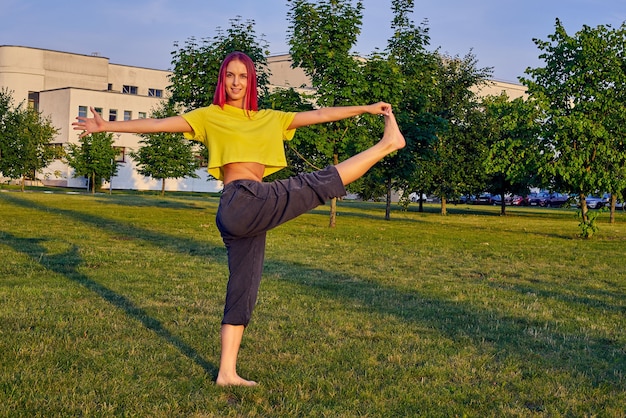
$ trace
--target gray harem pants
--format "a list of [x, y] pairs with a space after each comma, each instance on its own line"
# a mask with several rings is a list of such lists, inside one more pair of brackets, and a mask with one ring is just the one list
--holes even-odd
[[322, 170], [312, 173], [301, 174], [285, 180], [279, 180], [267, 183], [250, 180], [236, 180], [226, 185], [222, 193], [217, 213], [216, 222], [227, 250], [229, 272], [224, 313], [222, 324], [239, 325], [248, 326], [256, 301], [262, 274], [265, 250], [266, 231], [309, 211], [335, 197], [342, 197], [347, 193], [335, 166], [330, 166]]

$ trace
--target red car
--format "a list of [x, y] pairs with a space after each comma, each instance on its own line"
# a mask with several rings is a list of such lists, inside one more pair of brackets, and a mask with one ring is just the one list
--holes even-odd
[[527, 204], [526, 199], [522, 196], [518, 195], [514, 195], [511, 199], [511, 205], [518, 206], [526, 205]]

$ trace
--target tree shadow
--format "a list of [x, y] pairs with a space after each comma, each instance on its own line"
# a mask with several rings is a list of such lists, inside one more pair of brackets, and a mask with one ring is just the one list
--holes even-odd
[[10, 196], [2, 195], [3, 199], [15, 205], [34, 210], [55, 214], [66, 217], [71, 220], [80, 222], [103, 230], [108, 231], [119, 239], [138, 239], [157, 244], [159, 247], [180, 253], [196, 256], [209, 257], [210, 260], [220, 263], [226, 263], [225, 249], [221, 246], [215, 246], [199, 241], [193, 239], [189, 239], [143, 228], [124, 222], [97, 216], [75, 210], [53, 207], [31, 201], [15, 196]]
[[[10, 233], [0, 231], [3, 243], [11, 247], [17, 252], [23, 253], [43, 267], [67, 278], [91, 291], [112, 305], [126, 313], [130, 317], [139, 321], [142, 325], [173, 346], [203, 369], [216, 380], [217, 376], [217, 366], [205, 359], [192, 347], [170, 331], [157, 319], [152, 317], [143, 309], [134, 304], [131, 300], [99, 283], [76, 269], [84, 261], [80, 255], [78, 246], [74, 245], [67, 252], [59, 254], [48, 254], [47, 249], [40, 243], [45, 242], [46, 238], [23, 238], [17, 237]], [[178, 238], [85, 214], [80, 212], [64, 209], [52, 208], [15, 197], [6, 199], [17, 205], [48, 212], [55, 211], [60, 215], [120, 234], [124, 233], [131, 237], [146, 240], [153, 243], [157, 242], [166, 248], [186, 254], [212, 258], [224, 258], [224, 249], [208, 246], [204, 243], [192, 240]]]
[[150, 198], [146, 198], [146, 196], [130, 195], [123, 195], [103, 196], [96, 196], [96, 199], [103, 204], [125, 207], [149, 207], [173, 209], [183, 209], [202, 210], [205, 208], [192, 201], [188, 202], [185, 202], [166, 197], [156, 196], [151, 196]]
[[16, 252], [21, 252], [43, 267], [72, 281], [84, 287], [123, 312], [128, 316], [138, 321], [147, 329], [151, 330], [159, 337], [166, 341], [199, 366], [215, 379], [217, 375], [217, 369], [216, 365], [206, 360], [192, 347], [171, 332], [158, 320], [152, 317], [143, 309], [139, 307], [126, 297], [93, 280], [77, 270], [77, 266], [81, 265], [82, 261], [78, 247], [74, 245], [66, 253], [54, 254], [48, 254], [46, 248], [41, 244], [46, 239], [38, 238], [20, 238], [6, 232], [0, 232], [5, 245], [12, 247]]

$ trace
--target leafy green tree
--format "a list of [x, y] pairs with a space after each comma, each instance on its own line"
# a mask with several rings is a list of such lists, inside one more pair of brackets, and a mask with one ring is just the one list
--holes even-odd
[[486, 83], [492, 72], [491, 68], [478, 68], [476, 59], [471, 50], [464, 58], [441, 56], [437, 63], [437, 70], [435, 74], [436, 92], [429, 108], [434, 115], [444, 120], [444, 127], [437, 134], [437, 139], [429, 149], [428, 160], [424, 161], [423, 169], [432, 182], [433, 192], [441, 198], [441, 215], [447, 215], [447, 200], [465, 194], [477, 193], [483, 188], [486, 180], [482, 164], [487, 152], [481, 124], [476, 122], [482, 118], [479, 99], [473, 88], [479, 88]]
[[71, 143], [67, 144], [67, 149], [66, 158], [68, 165], [74, 169], [74, 177], [87, 176], [91, 190], [95, 195], [95, 191], [101, 187], [102, 181], [110, 181], [113, 176], [115, 176], [118, 170], [118, 166], [116, 161], [117, 151], [113, 146], [113, 134], [101, 132], [91, 134], [79, 139], [79, 144]]
[[526, 194], [531, 186], [538, 185], [539, 180], [535, 177], [538, 170], [540, 157], [546, 150], [542, 149], [539, 139], [538, 124], [539, 113], [537, 107], [521, 98], [517, 98], [511, 101], [505, 92], [498, 96], [489, 96], [483, 99], [483, 104], [485, 123], [485, 136], [487, 140], [488, 152], [485, 161], [485, 173], [491, 177], [491, 186], [489, 191], [501, 194], [501, 213], [506, 215], [505, 195], [509, 193], [514, 194]]
[[[349, 186], [350, 190], [357, 193], [364, 199], [377, 199], [385, 195], [386, 202], [385, 219], [390, 219], [392, 191], [399, 190], [404, 183], [400, 179], [403, 173], [412, 171], [412, 161], [406, 147], [402, 152], [392, 154], [376, 164], [361, 178]], [[402, 82], [397, 66], [383, 54], [375, 53], [368, 57], [362, 67], [364, 84], [361, 98], [356, 100], [365, 102], [374, 97], [379, 100], [391, 103], [394, 111], [398, 108], [398, 99], [401, 95], [402, 89]], [[384, 118], [364, 114], [361, 118], [361, 134], [365, 137], [363, 141], [350, 141], [346, 149], [352, 154], [359, 153], [379, 140], [384, 126]]]
[[[351, 54], [359, 33], [362, 20], [362, 1], [357, 1], [354, 5], [349, 0], [324, 0], [320, 1], [288, 0], [290, 7], [288, 18], [290, 22], [288, 40], [294, 67], [300, 67], [310, 79], [315, 90], [314, 101], [320, 107], [340, 106], [357, 104], [364, 90], [361, 61]], [[361, 148], [356, 143], [366, 144], [369, 132], [362, 122], [367, 117], [348, 119], [321, 125], [317, 128], [318, 136], [316, 142], [316, 148], [335, 164], [350, 155], [350, 150]], [[330, 226], [334, 227], [336, 223], [336, 198], [331, 203]]]
[[56, 158], [60, 158], [62, 154], [58, 148], [51, 146], [51, 141], [58, 131], [52, 124], [49, 118], [43, 116], [34, 109], [23, 105], [23, 102], [14, 107], [12, 94], [6, 89], [1, 89], [0, 94], [0, 171], [6, 177], [13, 179], [21, 179], [21, 190], [24, 191], [26, 178], [36, 178], [37, 173], [39, 173]]
[[[426, 50], [430, 40], [427, 20], [417, 27], [409, 17], [414, 8], [414, 0], [392, 0], [392, 7], [394, 15], [391, 27], [394, 32], [388, 43], [386, 51], [389, 62], [393, 69], [391, 74], [378, 74], [366, 83], [373, 89], [381, 83], [389, 83], [395, 88], [389, 89], [394, 97], [388, 99], [395, 107], [394, 112], [407, 143], [404, 150], [384, 160], [379, 166], [383, 166], [387, 174], [384, 180], [389, 186], [393, 183], [396, 190], [404, 190], [403, 197], [408, 202], [408, 197], [411, 192], [417, 192], [420, 196], [431, 189], [431, 182], [423, 168], [423, 161], [428, 158], [430, 147], [436, 139], [435, 132], [441, 128], [442, 120], [428, 110], [435, 91], [434, 75], [436, 71], [437, 55]], [[389, 199], [386, 210], [389, 217]], [[422, 203], [420, 199], [420, 210], [422, 210]]]
[[[324, 154], [319, 152], [315, 146], [318, 134], [319, 125], [314, 125], [303, 127], [298, 129], [293, 139], [285, 142], [285, 150], [287, 161], [287, 167], [267, 177], [268, 181], [290, 177], [299, 173], [307, 172], [317, 170], [327, 166], [330, 162]], [[265, 108], [296, 112], [312, 110], [314, 108], [310, 100], [304, 95], [300, 94], [292, 88], [287, 89], [279, 88], [266, 95], [259, 104], [259, 108]]]
[[[165, 179], [187, 177], [198, 178], [196, 171], [201, 165], [193, 143], [185, 139], [183, 134], [156, 133], [142, 135], [141, 146], [137, 151], [128, 154], [137, 161], [138, 173], [161, 181], [161, 195], [165, 195]], [[151, 118], [161, 118], [178, 115], [175, 107], [166, 103], [162, 103], [160, 108], [153, 110]]]
[[595, 230], [595, 217], [589, 218], [585, 197], [590, 194], [601, 192], [616, 192], [623, 185], [623, 181], [615, 181], [616, 173], [623, 179], [623, 171], [618, 168], [624, 167], [623, 127], [626, 113], [624, 89], [626, 69], [624, 51], [626, 41], [624, 25], [618, 30], [602, 25], [593, 28], [586, 25], [573, 36], [568, 34], [558, 18], [554, 34], [548, 36], [548, 41], [533, 40], [542, 52], [539, 57], [545, 62], [545, 67], [526, 69], [529, 78], [520, 79], [528, 88], [529, 93], [543, 111], [542, 135], [548, 147], [554, 151], [547, 154], [542, 169], [561, 191], [578, 194], [581, 202], [581, 222], [582, 236], [591, 236]]
[[610, 222], [615, 223], [615, 206], [618, 198], [623, 202], [626, 198], [626, 51], [623, 46], [626, 42], [626, 24], [622, 24], [619, 28], [609, 31], [607, 41], [614, 55], [611, 60], [613, 70], [610, 74], [611, 78], [608, 82], [611, 86], [613, 106], [610, 110], [611, 115], [606, 120], [606, 126], [611, 138], [612, 152], [606, 156], [606, 172], [613, 174], [608, 176], [608, 183], [606, 191], [611, 194], [610, 205]]
[[168, 88], [171, 94], [170, 101], [185, 108], [190, 109], [206, 106], [212, 103], [221, 63], [227, 54], [234, 51], [240, 51], [246, 53], [255, 63], [257, 74], [260, 97], [268, 93], [270, 72], [267, 65], [268, 45], [262, 37], [257, 37], [254, 28], [255, 24], [254, 20], [242, 21], [241, 16], [230, 20], [231, 26], [224, 30], [218, 27], [217, 34], [211, 39], [203, 39], [199, 41], [193, 37], [184, 42], [183, 47], [175, 43], [176, 50], [172, 52], [172, 74], [170, 78], [171, 84]]

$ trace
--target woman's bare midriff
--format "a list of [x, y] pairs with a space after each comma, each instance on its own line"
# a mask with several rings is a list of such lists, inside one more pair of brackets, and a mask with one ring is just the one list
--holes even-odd
[[238, 162], [224, 165], [223, 167], [224, 179], [224, 185], [236, 180], [247, 180], [262, 181], [263, 175], [265, 168], [263, 164], [251, 162]]

